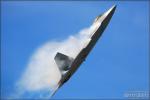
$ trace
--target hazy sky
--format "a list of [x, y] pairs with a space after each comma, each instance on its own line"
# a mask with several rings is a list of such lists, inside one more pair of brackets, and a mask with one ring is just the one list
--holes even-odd
[[[16, 1], [11, 2], [7, 1], [8, 2], [2, 2], [1, 23], [1, 90], [1, 94], [3, 98], [13, 97], [13, 95], [19, 95], [17, 94], [16, 84], [26, 69], [30, 58], [33, 54], [35, 50], [47, 42], [52, 40], [59, 41], [67, 39], [71, 35], [75, 35], [81, 30], [90, 26], [95, 18], [95, 17], [109, 9], [112, 5], [116, 4], [117, 8], [111, 21], [104, 33], [94, 48], [85, 61], [78, 70], [64, 86], [60, 88], [60, 89], [53, 98], [125, 98], [123, 95], [129, 91], [148, 91], [148, 83], [149, 51], [149, 19], [148, 2], [131, 2], [127, 1], [123, 2], [112, 2], [84, 1], [64, 1], [60, 2], [60, 1], [55, 2], [39, 1], [35, 2], [31, 1], [26, 1], [22, 2]], [[26, 97], [33, 98], [37, 98], [44, 94], [49, 93], [45, 90], [35, 91], [29, 91], [24, 93], [20, 98], [24, 98]]]

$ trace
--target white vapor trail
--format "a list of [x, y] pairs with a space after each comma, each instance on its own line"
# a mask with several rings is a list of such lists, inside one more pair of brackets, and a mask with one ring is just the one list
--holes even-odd
[[[82, 48], [87, 45], [90, 40], [90, 38], [92, 34], [98, 28], [99, 24], [100, 23], [94, 23], [91, 27], [81, 30], [79, 33], [74, 36], [71, 36], [65, 40], [61, 41], [50, 41], [44, 44], [38, 48], [30, 58], [30, 59], [25, 71], [23, 73], [20, 79], [18, 80], [17, 85], [18, 90], [17, 91], [21, 97], [24, 94], [29, 92], [46, 91], [53, 90], [53, 89], [57, 84], [61, 77], [61, 74], [54, 60], [54, 58], [57, 52], [59, 52], [69, 56], [75, 58]], [[45, 98], [43, 93], [41, 92], [40, 94], [42, 98]], [[47, 95], [47, 96], [48, 97], [50, 94]]]

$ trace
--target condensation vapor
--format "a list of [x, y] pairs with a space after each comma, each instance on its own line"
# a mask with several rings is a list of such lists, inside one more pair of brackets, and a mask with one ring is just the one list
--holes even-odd
[[[35, 51], [31, 56], [25, 71], [24, 71], [22, 76], [18, 82], [17, 83], [18, 90], [21, 91], [21, 95], [22, 95], [27, 92], [28, 92], [47, 91], [52, 90], [57, 84], [61, 77], [61, 74], [54, 60], [54, 58], [57, 52], [59, 52], [71, 57], [75, 58], [80, 51], [89, 43], [90, 39], [90, 38], [96, 29], [98, 28], [99, 24], [94, 23], [91, 27], [83, 29], [79, 33], [74, 36], [68, 36], [70, 37], [66, 39], [61, 41], [49, 41], [46, 43], [45, 43], [36, 50]], [[40, 94], [42, 98], [44, 95], [44, 94]]]

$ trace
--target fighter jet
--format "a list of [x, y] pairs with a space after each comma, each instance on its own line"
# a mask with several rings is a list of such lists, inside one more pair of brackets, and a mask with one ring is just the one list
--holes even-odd
[[61, 75], [62, 75], [60, 80], [55, 88], [55, 89], [52, 94], [51, 96], [53, 96], [56, 92], [64, 83], [68, 81], [73, 74], [74, 74], [85, 59], [89, 53], [95, 45], [98, 40], [101, 36], [104, 31], [110, 20], [113, 15], [116, 8], [115, 4], [114, 6], [113, 6], [107, 11], [99, 16], [95, 19], [93, 24], [98, 24], [98, 26], [95, 30], [93, 34], [91, 35], [89, 43], [79, 52], [75, 59], [64, 54], [58, 52], [55, 57], [56, 58], [54, 58], [57, 65], [61, 73]]

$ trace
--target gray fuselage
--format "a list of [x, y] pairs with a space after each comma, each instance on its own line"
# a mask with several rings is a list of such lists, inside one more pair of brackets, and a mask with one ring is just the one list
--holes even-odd
[[95, 45], [98, 40], [101, 36], [109, 22], [115, 10], [116, 6], [115, 5], [112, 9], [111, 7], [111, 11], [106, 15], [108, 16], [105, 16], [101, 15], [103, 16], [98, 16], [97, 20], [99, 21], [98, 19], [102, 18], [100, 17], [106, 17], [102, 19], [100, 23], [101, 23], [99, 27], [97, 29], [92, 36], [90, 41], [85, 48], [82, 49], [76, 57], [71, 65], [71, 66], [68, 72], [63, 76], [59, 82], [59, 87], [61, 87], [64, 83], [70, 79], [70, 78], [77, 70], [82, 63], [84, 60], [85, 62], [85, 60], [87, 56]]

